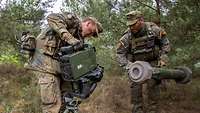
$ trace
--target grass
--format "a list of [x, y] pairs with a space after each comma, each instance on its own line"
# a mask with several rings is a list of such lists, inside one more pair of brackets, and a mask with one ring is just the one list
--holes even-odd
[[[5, 64], [7, 65], [0, 65], [0, 90], [1, 88], [0, 97], [0, 113], [41, 113], [39, 93], [37, 86], [37, 80], [32, 74], [28, 72], [24, 69], [13, 65]], [[84, 113], [130, 113], [132, 105], [130, 103], [130, 82], [126, 76], [122, 76], [119, 72], [115, 71], [111, 71], [108, 73], [106, 73], [102, 81], [99, 83], [97, 88], [93, 94], [80, 105], [80, 111]], [[162, 90], [161, 95], [160, 106], [162, 109], [162, 113], [199, 113], [200, 109], [199, 107], [200, 103], [200, 88], [199, 84], [200, 78], [197, 77], [192, 80], [192, 82], [186, 85], [177, 84], [172, 81], [168, 82], [166, 90]]]

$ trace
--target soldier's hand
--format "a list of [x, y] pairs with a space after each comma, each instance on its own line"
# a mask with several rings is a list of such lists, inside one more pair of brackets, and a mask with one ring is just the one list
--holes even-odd
[[74, 45], [73, 43], [73, 49], [76, 51], [82, 49], [83, 49], [84, 45], [83, 42], [82, 42], [78, 40]]
[[167, 65], [169, 61], [169, 59], [167, 55], [165, 54], [160, 56], [160, 60], [158, 62], [158, 66], [160, 67], [167, 66]]
[[79, 43], [79, 40], [73, 37], [71, 34], [67, 33], [63, 33], [62, 37], [64, 40], [65, 41], [71, 45], [75, 45], [75, 44]]
[[127, 66], [126, 64], [125, 68], [127, 71], [131, 68], [131, 66], [133, 63], [129, 61], [128, 60]]
[[165, 62], [161, 60], [159, 61], [158, 62], [158, 66], [161, 67], [168, 65], [165, 63], [167, 62]]

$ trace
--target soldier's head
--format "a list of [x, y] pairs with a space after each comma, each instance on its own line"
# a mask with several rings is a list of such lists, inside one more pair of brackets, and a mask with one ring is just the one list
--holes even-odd
[[98, 37], [98, 34], [102, 32], [103, 32], [103, 28], [100, 22], [98, 22], [96, 18], [92, 17], [86, 17], [81, 23], [81, 25], [82, 33], [81, 33], [83, 37], [88, 37], [93, 36], [94, 37]]
[[142, 28], [144, 24], [144, 20], [143, 15], [140, 11], [132, 11], [126, 14], [127, 20], [127, 26], [129, 26], [130, 30], [134, 33], [136, 33]]

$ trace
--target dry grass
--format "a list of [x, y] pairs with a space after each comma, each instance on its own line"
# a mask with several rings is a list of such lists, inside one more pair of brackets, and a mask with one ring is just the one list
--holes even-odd
[[[41, 113], [40, 105], [40, 101], [37, 87], [36, 80], [32, 75], [22, 68], [19, 68], [13, 65], [0, 65], [0, 90], [1, 88], [0, 95], [0, 113]], [[101, 82], [99, 83], [97, 88], [90, 98], [84, 101], [83, 102], [80, 107], [81, 113], [131, 113], [130, 94], [129, 81], [126, 76], [118, 76], [121, 74], [117, 72], [111, 72], [106, 74]], [[199, 104], [200, 106], [200, 88], [199, 84], [200, 78], [195, 78], [192, 82], [186, 85], [177, 85], [173, 82], [171, 82], [167, 85], [167, 89], [161, 93], [160, 105], [162, 109], [162, 113], [199, 113], [200, 109]]]
[[[111, 76], [109, 77], [105, 77], [103, 81], [100, 84], [93, 95], [85, 102], [81, 105], [81, 109], [82, 113], [131, 113], [130, 94], [128, 80], [124, 78], [117, 76], [115, 77]], [[161, 92], [161, 98], [160, 103], [161, 113], [199, 113], [200, 109], [200, 88], [199, 83], [200, 79], [196, 78], [190, 83], [186, 85], [181, 85], [171, 81], [167, 84], [167, 88], [166, 90]]]
[[40, 99], [37, 97], [39, 96], [35, 77], [33, 77], [31, 73], [24, 69], [11, 64], [8, 64], [4, 65], [0, 65], [0, 90], [1, 88], [0, 95], [0, 113], [38, 113], [41, 111], [39, 105], [40, 107]]
[[81, 111], [84, 113], [126, 113], [130, 111], [131, 110], [130, 99], [130, 93], [128, 83], [126, 78], [116, 77], [105, 77], [103, 81], [100, 83], [92, 96], [85, 102], [81, 105]]

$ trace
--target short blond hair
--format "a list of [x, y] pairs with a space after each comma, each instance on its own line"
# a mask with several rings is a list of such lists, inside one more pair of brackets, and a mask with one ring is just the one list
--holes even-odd
[[92, 22], [92, 24], [96, 25], [96, 34], [95, 32], [93, 36], [96, 37], [98, 37], [98, 34], [102, 32], [103, 32], [103, 28], [102, 25], [96, 18], [92, 17], [87, 17], [83, 19], [82, 22], [87, 22], [88, 21]]

